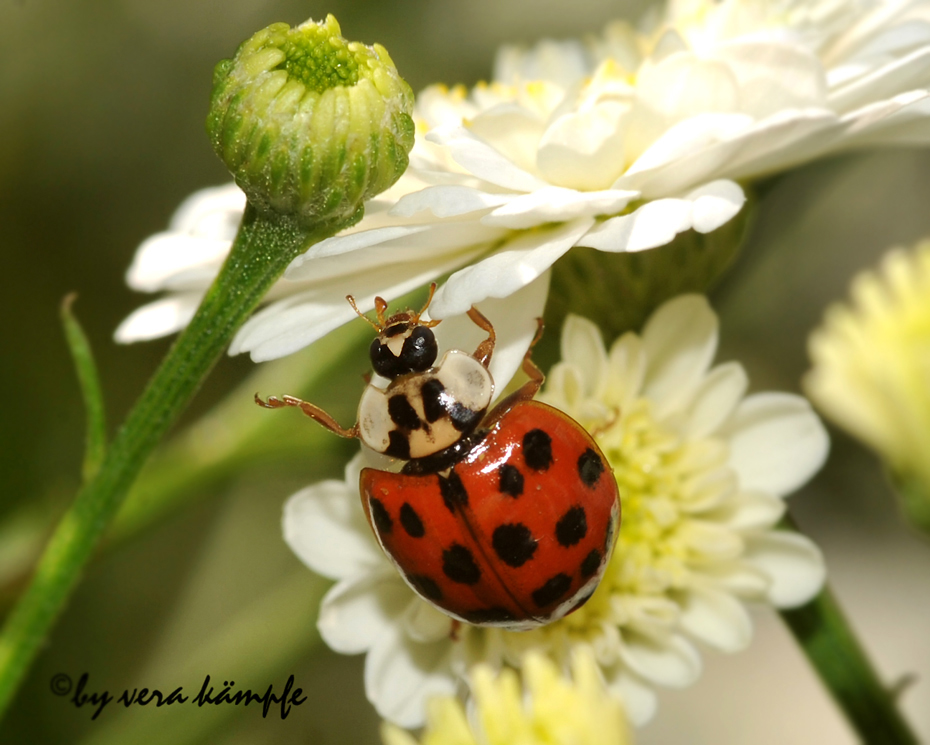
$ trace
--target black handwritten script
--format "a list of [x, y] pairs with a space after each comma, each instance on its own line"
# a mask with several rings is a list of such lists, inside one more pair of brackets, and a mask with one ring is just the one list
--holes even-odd
[[274, 695], [272, 684], [262, 693], [249, 689], [236, 691], [234, 680], [224, 680], [222, 688], [211, 686], [211, 675], [206, 675], [198, 693], [192, 697], [184, 694], [184, 688], [180, 686], [165, 694], [160, 689], [136, 688], [123, 690], [118, 698], [106, 690], [101, 692], [89, 690], [89, 673], [82, 673], [75, 687], [70, 676], [60, 672], [50, 680], [51, 691], [56, 695], [65, 697], [70, 695], [69, 702], [78, 709], [87, 707], [93, 712], [91, 719], [95, 721], [108, 705], [114, 701], [126, 707], [151, 705], [158, 707], [187, 704], [201, 707], [227, 704], [240, 705], [261, 704], [263, 718], [267, 717], [272, 705], [278, 705], [281, 719], [286, 719], [292, 707], [302, 705], [307, 699], [301, 688], [294, 688], [294, 674], [290, 675], [280, 695]]

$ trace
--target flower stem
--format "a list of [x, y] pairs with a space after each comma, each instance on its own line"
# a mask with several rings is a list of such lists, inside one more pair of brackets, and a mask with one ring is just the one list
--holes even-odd
[[234, 334], [294, 257], [310, 244], [333, 234], [348, 222], [325, 220], [310, 228], [299, 227], [294, 219], [281, 216], [266, 218], [249, 206], [230, 254], [187, 329], [180, 335], [118, 432], [97, 473], [81, 489], [46, 546], [30, 584], [10, 614], [0, 636], [0, 717], [7, 708], [45, 637], [78, 580], [81, 571], [122, 502], [148, 456], [186, 406], [225, 349]]
[[825, 588], [815, 599], [800, 608], [781, 611], [781, 615], [829, 691], [863, 742], [872, 745], [892, 745], [917, 744], [917, 738], [898, 710], [893, 693], [882, 683], [829, 588]]

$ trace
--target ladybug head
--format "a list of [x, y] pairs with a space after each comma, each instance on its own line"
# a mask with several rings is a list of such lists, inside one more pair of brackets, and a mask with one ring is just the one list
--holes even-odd
[[437, 285], [432, 282], [427, 302], [419, 312], [408, 309], [385, 318], [387, 302], [379, 297], [375, 298], [376, 321], [371, 320], [358, 311], [353, 296], [346, 297], [356, 312], [376, 329], [378, 336], [373, 340], [369, 350], [372, 366], [375, 373], [390, 379], [409, 373], [426, 371], [434, 364], [438, 353], [438, 346], [432, 328], [438, 324], [438, 320], [423, 321], [421, 317], [428, 307]]

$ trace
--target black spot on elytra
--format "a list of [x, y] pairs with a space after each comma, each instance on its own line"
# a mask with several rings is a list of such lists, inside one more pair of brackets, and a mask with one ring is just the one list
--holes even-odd
[[599, 567], [601, 562], [601, 554], [597, 549], [593, 549], [583, 560], [580, 568], [582, 577], [587, 578], [593, 575]]
[[426, 421], [430, 423], [437, 421], [439, 418], [445, 415], [446, 411], [442, 398], [442, 395], [445, 390], [443, 384], [437, 379], [433, 378], [426, 381], [421, 387], [421, 393]]
[[453, 543], [449, 549], [443, 551], [443, 572], [453, 582], [470, 585], [477, 583], [481, 577], [481, 572], [469, 549], [457, 543]]
[[500, 623], [505, 623], [515, 621], [516, 619], [511, 612], [504, 608], [498, 607], [479, 609], [462, 613], [461, 616], [468, 622], [476, 625]]
[[598, 482], [605, 469], [604, 463], [599, 455], [593, 449], [589, 448], [579, 457], [577, 464], [578, 473], [580, 478], [585, 485], [590, 488], [594, 488]]
[[521, 566], [532, 558], [536, 550], [538, 543], [527, 526], [520, 523], [509, 523], [498, 526], [492, 534], [492, 545], [497, 555], [503, 562], [512, 567], [517, 568]]
[[470, 409], [457, 401], [448, 411], [449, 418], [455, 429], [460, 432], [468, 432], [474, 429], [478, 424], [485, 413], [485, 409], [478, 411]]
[[410, 460], [410, 443], [406, 436], [398, 430], [393, 430], [388, 433], [389, 443], [384, 453], [389, 456], [404, 460]]
[[556, 537], [560, 545], [567, 548], [575, 545], [583, 539], [587, 532], [586, 514], [583, 507], [575, 505], [568, 510], [557, 523], [556, 528]]
[[438, 584], [432, 579], [425, 575], [410, 574], [406, 576], [410, 583], [420, 595], [435, 602], [442, 599], [443, 594]]
[[369, 497], [369, 507], [371, 516], [374, 524], [379, 534], [387, 534], [391, 533], [393, 526], [393, 521], [383, 503], [378, 499], [374, 497]]
[[516, 498], [522, 495], [524, 488], [524, 479], [518, 468], [509, 463], [505, 463], [498, 468], [499, 480], [499, 488], [500, 492]]
[[392, 421], [401, 429], [410, 430], [417, 430], [422, 426], [418, 415], [406, 396], [402, 394], [392, 396], [388, 400], [388, 412]]
[[551, 466], [552, 458], [551, 437], [544, 431], [540, 429], [533, 429], [525, 434], [522, 441], [523, 453], [526, 464], [532, 469], [538, 471], [545, 471]]
[[535, 604], [541, 608], [549, 605], [561, 599], [569, 589], [571, 585], [571, 577], [563, 573], [559, 573], [552, 577], [542, 586], [532, 592], [531, 596]]
[[400, 509], [399, 516], [400, 522], [407, 534], [414, 538], [421, 538], [425, 533], [425, 529], [422, 521], [417, 513], [409, 503], [405, 502]]
[[438, 474], [440, 492], [444, 503], [450, 512], [455, 513], [458, 507], [468, 505], [468, 494], [462, 482], [457, 473], [453, 469], [446, 478]]

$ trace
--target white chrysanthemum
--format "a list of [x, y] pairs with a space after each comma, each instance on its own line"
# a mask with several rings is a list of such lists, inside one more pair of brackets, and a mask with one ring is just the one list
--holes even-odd
[[[812, 334], [809, 347], [814, 367], [805, 380], [805, 388], [814, 402], [834, 421], [879, 452], [902, 483], [912, 483], [925, 505], [930, 497], [930, 241], [924, 241], [912, 251], [897, 249], [886, 255], [879, 271], [862, 272], [852, 283], [852, 306], [836, 305], [829, 309], [823, 326]], [[924, 507], [922, 511], [924, 521], [930, 508]]]
[[[249, 320], [231, 347], [260, 361], [293, 352], [354, 317], [343, 296], [354, 293], [362, 309], [371, 308], [376, 293], [391, 299], [443, 274], [453, 273], [433, 301], [436, 319], [459, 314], [487, 298], [509, 298], [519, 289], [539, 282], [553, 263], [575, 245], [611, 252], [638, 251], [665, 244], [687, 228], [709, 233], [733, 217], [745, 201], [734, 179], [748, 179], [778, 171], [839, 149], [876, 145], [926, 143], [930, 138], [930, 7], [916, 0], [887, 3], [829, 0], [802, 2], [674, 0], [645, 32], [619, 22], [591, 41], [543, 42], [527, 52], [505, 47], [498, 57], [494, 82], [473, 89], [432, 87], [419, 94], [415, 112], [418, 132], [408, 171], [393, 188], [368, 204], [365, 219], [354, 228], [318, 244], [293, 263], [272, 297], [280, 298]], [[171, 230], [142, 245], [128, 276], [131, 287], [146, 291], [168, 290], [173, 295], [138, 310], [119, 328], [117, 339], [131, 341], [170, 333], [185, 325], [229, 241], [228, 225], [236, 222], [241, 205], [231, 189], [199, 194], [176, 218]], [[525, 315], [522, 303], [511, 300], [508, 311]], [[216, 230], [211, 220], [216, 211], [226, 215]]]
[[[605, 689], [595, 661], [589, 650], [581, 648], [572, 656], [572, 679], [565, 678], [554, 663], [538, 653], [529, 653], [522, 664], [525, 694], [514, 671], [506, 668], [496, 675], [490, 666], [483, 664], [476, 666], [470, 676], [474, 705], [468, 718], [459, 700], [451, 697], [436, 698], [429, 703], [428, 723], [420, 745], [626, 745], [632, 741], [622, 707]], [[387, 724], [382, 729], [384, 745], [417, 745], [417, 739], [393, 725]]]
[[733, 653], [750, 642], [751, 625], [745, 601], [762, 601], [780, 608], [798, 606], [816, 595], [825, 579], [821, 552], [804, 536], [774, 529], [784, 512], [783, 498], [808, 480], [824, 461], [829, 443], [824, 428], [803, 397], [776, 393], [745, 395], [748, 379], [735, 362], [711, 367], [717, 344], [717, 319], [702, 296], [686, 295], [664, 304], [649, 320], [641, 336], [627, 333], [606, 350], [594, 324], [571, 316], [562, 333], [562, 361], [552, 371], [541, 398], [567, 411], [595, 436], [619, 483], [623, 517], [615, 552], [596, 594], [574, 614], [537, 630], [516, 632], [463, 625], [453, 632], [452, 621], [414, 594], [381, 552], [365, 520], [358, 493], [359, 458], [348, 466], [345, 481], [328, 481], [296, 493], [285, 507], [284, 532], [288, 544], [311, 569], [338, 581], [322, 602], [318, 626], [325, 641], [338, 652], [366, 653], [365, 692], [383, 717], [409, 727], [423, 723], [425, 698], [433, 694], [451, 694], [474, 662], [518, 665], [523, 653], [536, 648], [562, 660], [578, 645], [591, 646], [610, 689], [620, 696], [633, 723], [640, 724], [652, 717], [656, 704], [654, 686], [683, 687], [696, 681], [702, 664], [694, 640]]

